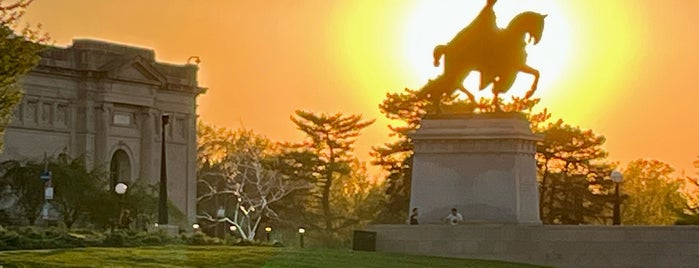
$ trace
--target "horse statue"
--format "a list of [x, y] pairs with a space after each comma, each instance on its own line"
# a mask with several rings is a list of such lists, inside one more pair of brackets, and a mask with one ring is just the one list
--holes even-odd
[[[500, 110], [498, 99], [498, 94], [507, 92], [513, 84], [519, 71], [533, 75], [535, 79], [525, 98], [531, 97], [537, 89], [539, 77], [539, 71], [527, 65], [525, 48], [528, 43], [538, 44], [543, 32], [545, 15], [532, 12], [524, 12], [516, 16], [505, 29], [500, 29], [495, 23], [495, 14], [492, 7], [497, 0], [488, 0], [486, 5], [474, 21], [456, 35], [448, 44], [436, 46], [433, 53], [435, 66], [439, 66], [441, 57], [444, 56], [444, 73], [434, 80], [430, 80], [417, 94], [421, 97], [425, 97], [438, 107], [443, 95], [450, 94], [457, 89], [465, 93], [472, 102], [476, 103], [475, 97], [463, 86], [463, 82], [470, 72], [475, 70], [481, 73], [480, 90], [493, 83], [492, 91], [494, 95], [493, 104], [496, 110]], [[525, 41], [527, 34], [529, 39]]]

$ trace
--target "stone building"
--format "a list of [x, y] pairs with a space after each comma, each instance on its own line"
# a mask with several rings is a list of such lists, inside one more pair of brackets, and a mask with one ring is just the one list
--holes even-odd
[[94, 40], [76, 40], [67, 48], [51, 48], [44, 52], [40, 64], [22, 79], [24, 97], [6, 131], [4, 152], [0, 156], [0, 160], [15, 159], [41, 159], [45, 153], [51, 155], [66, 153], [73, 157], [85, 156], [89, 166], [110, 169], [111, 183], [143, 180], [150, 184], [158, 184], [160, 176], [162, 115], [168, 114], [170, 119], [165, 128], [167, 157], [168, 197], [186, 216], [190, 223], [194, 221], [196, 210], [196, 97], [206, 90], [197, 84], [197, 65], [185, 64], [180, 65], [157, 62], [153, 50]]

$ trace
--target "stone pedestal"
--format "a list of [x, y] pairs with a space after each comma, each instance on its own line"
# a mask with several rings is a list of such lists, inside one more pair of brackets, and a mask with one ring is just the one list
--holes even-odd
[[540, 224], [535, 157], [537, 136], [533, 134], [529, 127], [529, 123], [522, 113], [489, 113], [485, 114], [452, 114], [429, 117], [422, 120], [420, 129], [410, 135], [414, 143], [414, 152], [410, 208], [419, 208], [421, 223], [439, 223], [449, 212], [451, 208], [457, 208], [467, 222]]

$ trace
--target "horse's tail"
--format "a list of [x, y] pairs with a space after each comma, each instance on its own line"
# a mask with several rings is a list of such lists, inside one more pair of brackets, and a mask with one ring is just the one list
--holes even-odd
[[428, 80], [428, 81], [415, 95], [420, 99], [428, 99], [432, 101], [438, 101], [443, 94], [447, 93], [452, 92], [454, 88], [448, 80], [445, 80], [445, 76], [441, 75], [436, 78]]
[[425, 99], [429, 97], [431, 95], [440, 94], [440, 92], [437, 92], [441, 87], [437, 84], [441, 82], [442, 78], [441, 76], [440, 76], [433, 80], [431, 78], [416, 94], [417, 97], [421, 99]]
[[445, 54], [447, 46], [445, 45], [438, 45], [434, 48], [433, 53], [434, 61], [433, 63], [435, 67], [439, 67], [441, 57]]

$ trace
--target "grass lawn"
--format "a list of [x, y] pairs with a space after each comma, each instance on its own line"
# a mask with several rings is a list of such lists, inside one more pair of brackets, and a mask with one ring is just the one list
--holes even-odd
[[540, 266], [492, 261], [457, 259], [372, 252], [358, 252], [347, 250], [283, 248], [258, 247], [209, 246], [168, 246], [162, 247], [127, 248], [88, 248], [70, 249], [10, 251], [0, 252], [0, 267], [4, 268], [9, 267], [382, 267], [536, 267]]

